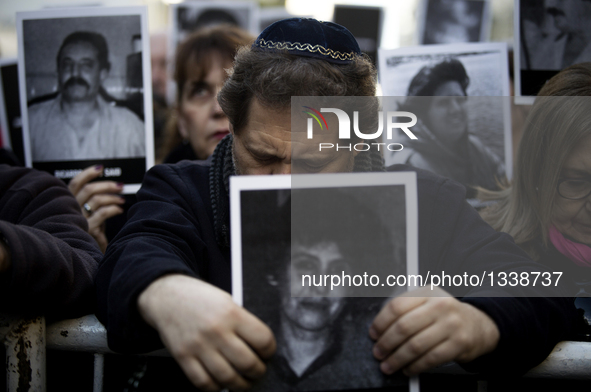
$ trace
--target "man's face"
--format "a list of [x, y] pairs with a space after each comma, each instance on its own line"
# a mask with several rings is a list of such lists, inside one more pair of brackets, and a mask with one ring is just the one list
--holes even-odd
[[[350, 172], [353, 168], [356, 151], [351, 152], [346, 150], [336, 151], [335, 149], [319, 151], [318, 142], [307, 139], [305, 132], [292, 133], [290, 108], [279, 110], [272, 110], [261, 105], [256, 98], [253, 98], [250, 106], [248, 122], [242, 130], [234, 134], [233, 154], [237, 173], [241, 175], [260, 174], [322, 173]], [[338, 143], [338, 135], [336, 134], [326, 135], [322, 142]], [[330, 129], [339, 129], [336, 126]]]
[[[346, 288], [339, 286], [330, 291], [330, 286], [301, 287], [302, 275], [321, 276], [328, 274], [340, 275], [344, 273], [349, 275], [350, 269], [337, 244], [331, 241], [325, 241], [310, 245], [294, 244], [291, 251], [291, 272], [287, 266], [286, 274], [290, 274], [291, 286], [288, 279], [281, 279], [281, 297], [283, 314], [292, 325], [305, 330], [317, 331], [331, 326], [341, 312], [344, 306], [344, 297], [346, 293]], [[291, 287], [299, 287], [299, 291], [293, 294], [304, 296], [305, 297], [292, 297]]]
[[591, 1], [585, 0], [546, 0], [545, 4], [546, 12], [552, 15], [556, 27], [562, 31], [568, 33], [580, 33], [588, 30], [589, 20], [591, 17]]
[[75, 42], [64, 47], [59, 60], [59, 86], [64, 99], [69, 102], [76, 102], [95, 101], [102, 83], [107, 78], [108, 74], [107, 69], [101, 69], [98, 58], [98, 51], [92, 44], [85, 42]]
[[461, 85], [455, 81], [447, 81], [435, 89], [427, 113], [428, 125], [431, 131], [440, 139], [444, 139], [451, 143], [459, 141], [467, 130], [467, 114], [465, 108], [466, 99]]

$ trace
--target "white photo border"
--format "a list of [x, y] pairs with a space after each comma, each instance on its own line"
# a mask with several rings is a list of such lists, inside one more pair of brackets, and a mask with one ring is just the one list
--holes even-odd
[[[142, 43], [142, 76], [144, 100], [145, 158], [146, 166], [145, 171], [149, 170], [155, 164], [154, 145], [154, 132], [152, 104], [151, 64], [150, 57], [150, 40], [148, 24], [147, 6], [130, 6], [128, 7], [90, 7], [47, 9], [36, 11], [16, 12], [16, 19], [18, 46], [18, 68], [21, 115], [23, 126], [23, 141], [25, 156], [25, 164], [28, 168], [33, 166], [31, 151], [26, 87], [25, 60], [23, 29], [23, 21], [28, 20], [89, 17], [98, 17], [134, 15], [140, 16]], [[138, 191], [142, 183], [125, 184], [122, 194], [132, 194]]]
[[[393, 49], [378, 49], [379, 78], [384, 96], [387, 96], [387, 88], [383, 83], [384, 79], [383, 75], [388, 71], [387, 58], [394, 56], [399, 57], [419, 55], [455, 54], [466, 52], [486, 52], [490, 51], [499, 52], [499, 56], [501, 79], [500, 83], [503, 97], [510, 97], [510, 85], [508, 65], [508, 48], [507, 43], [501, 42], [483, 42], [479, 43], [441, 44], [427, 45], [423, 45]], [[511, 103], [509, 98], [503, 100], [503, 117], [504, 139], [505, 169], [506, 175], [509, 180], [512, 180], [513, 162], [512, 135], [511, 110]]]
[[[292, 187], [292, 175], [230, 176], [230, 211], [231, 241], [232, 297], [238, 305], [243, 306], [242, 267], [241, 191], [320, 188], [332, 188], [371, 186], [382, 186], [405, 185], [406, 221], [406, 259], [407, 275], [418, 275], [419, 271], [418, 262], [418, 207], [417, 178], [415, 172], [390, 172], [386, 173], [344, 173], [322, 174], [298, 174], [296, 181], [306, 187]], [[420, 388], [418, 376], [409, 378], [409, 392], [419, 392]], [[407, 286], [408, 290], [415, 286]]]

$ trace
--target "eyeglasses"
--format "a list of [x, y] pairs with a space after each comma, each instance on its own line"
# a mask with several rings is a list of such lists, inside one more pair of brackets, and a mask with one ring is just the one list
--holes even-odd
[[583, 199], [591, 195], [591, 179], [570, 179], [566, 178], [559, 180], [557, 186], [557, 190], [559, 195], [564, 198], [572, 200], [576, 200]]

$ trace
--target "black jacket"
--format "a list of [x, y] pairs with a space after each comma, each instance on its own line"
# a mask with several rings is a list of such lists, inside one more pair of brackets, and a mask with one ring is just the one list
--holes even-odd
[[58, 318], [77, 317], [94, 312], [95, 299], [93, 282], [98, 263], [102, 256], [97, 243], [87, 232], [88, 227], [86, 219], [82, 215], [76, 200], [63, 182], [47, 173], [26, 168], [0, 165], [0, 236], [8, 245], [11, 258], [11, 268], [0, 276], [0, 312], [27, 315], [48, 315]]

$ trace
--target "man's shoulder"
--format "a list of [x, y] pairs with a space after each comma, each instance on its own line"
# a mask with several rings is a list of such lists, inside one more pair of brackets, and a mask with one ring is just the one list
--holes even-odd
[[209, 171], [211, 164], [211, 160], [201, 161], [191, 161], [186, 160], [171, 164], [159, 164], [152, 167], [146, 175], [144, 183], [155, 181], [164, 181], [168, 183], [180, 193], [191, 192], [195, 190], [200, 194], [205, 192], [205, 188], [209, 186]]
[[123, 121], [143, 124], [141, 120], [136, 113], [129, 109], [123, 106], [118, 106], [112, 103], [105, 102], [104, 104], [106, 108], [110, 111], [111, 115], [118, 121]]
[[27, 108], [28, 112], [28, 115], [33, 117], [47, 112], [51, 110], [57, 101], [59, 99], [56, 97], [51, 99], [50, 99], [39, 102], [36, 102], [32, 104]]

